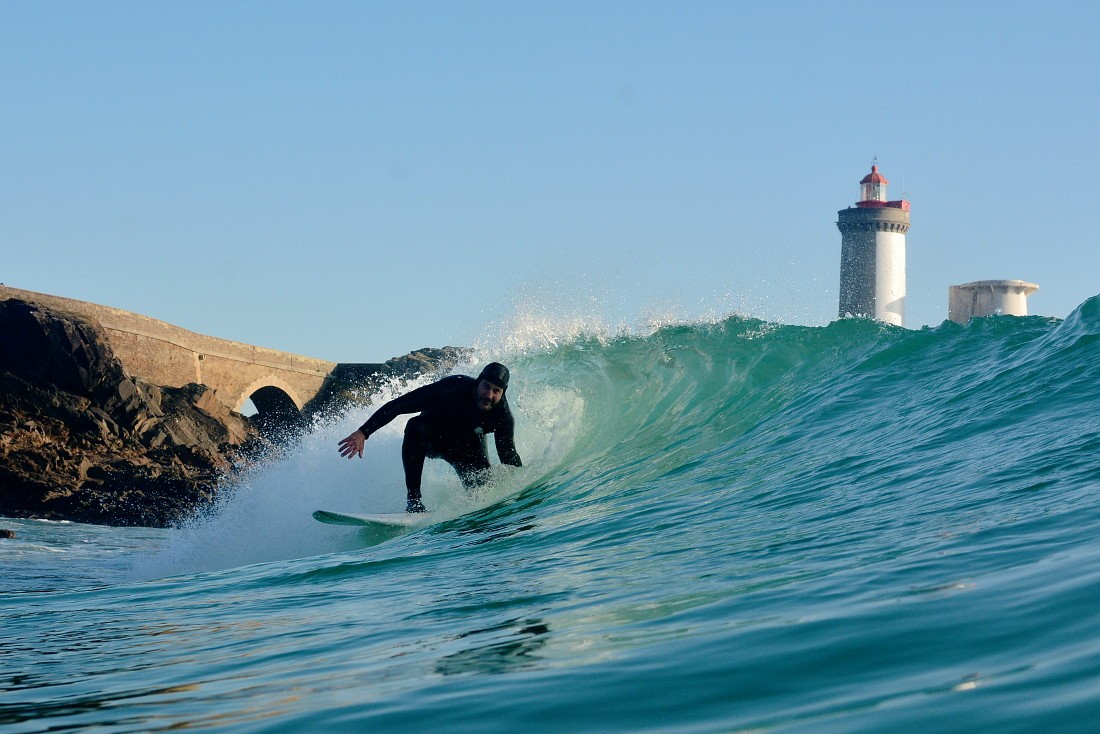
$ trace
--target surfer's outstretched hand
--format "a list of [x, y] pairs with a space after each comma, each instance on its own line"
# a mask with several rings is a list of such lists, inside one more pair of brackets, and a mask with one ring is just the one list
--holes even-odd
[[365, 436], [361, 431], [357, 430], [339, 442], [339, 451], [342, 457], [351, 458], [355, 456], [362, 458], [365, 441]]

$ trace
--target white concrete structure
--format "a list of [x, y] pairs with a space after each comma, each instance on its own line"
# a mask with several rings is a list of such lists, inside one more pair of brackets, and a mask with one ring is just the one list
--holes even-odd
[[986, 280], [973, 282], [961, 285], [949, 286], [949, 320], [964, 324], [972, 318], [997, 314], [1021, 316], [1028, 315], [1027, 296], [1039, 289], [1038, 285], [1019, 280]]
[[910, 202], [904, 200], [888, 201], [886, 194], [888, 181], [877, 171], [877, 164], [860, 182], [860, 199], [855, 206], [839, 211], [837, 225], [842, 235], [839, 317], [862, 316], [897, 325], [903, 325], [906, 290], [905, 273], [905, 244], [909, 223]]

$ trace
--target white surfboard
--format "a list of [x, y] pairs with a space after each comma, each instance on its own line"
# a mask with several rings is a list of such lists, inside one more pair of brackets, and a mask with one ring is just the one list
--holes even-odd
[[365, 514], [341, 513], [322, 510], [318, 510], [313, 513], [314, 519], [327, 524], [368, 527], [414, 528], [430, 524], [435, 521], [436, 513], [399, 513]]

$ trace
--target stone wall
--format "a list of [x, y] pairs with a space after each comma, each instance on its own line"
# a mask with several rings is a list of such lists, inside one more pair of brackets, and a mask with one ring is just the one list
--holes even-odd
[[129, 374], [158, 385], [180, 387], [192, 383], [203, 384], [213, 388], [219, 401], [232, 410], [239, 410], [252, 392], [269, 385], [285, 391], [299, 410], [319, 392], [337, 363], [200, 334], [147, 316], [97, 304], [0, 285], [0, 300], [14, 298], [77, 315], [101, 325], [113, 350]]

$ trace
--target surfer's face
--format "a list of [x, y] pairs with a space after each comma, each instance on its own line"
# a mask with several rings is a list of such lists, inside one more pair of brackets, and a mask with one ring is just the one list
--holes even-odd
[[477, 408], [482, 411], [490, 411], [495, 405], [499, 403], [503, 395], [503, 389], [496, 385], [486, 380], [482, 379], [478, 384], [476, 390], [475, 399]]

